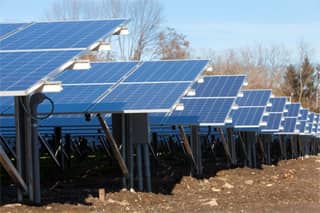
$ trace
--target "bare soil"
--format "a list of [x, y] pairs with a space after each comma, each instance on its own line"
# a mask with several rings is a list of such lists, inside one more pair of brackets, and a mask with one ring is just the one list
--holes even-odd
[[[308, 158], [293, 160], [281, 161], [275, 166], [264, 166], [260, 169], [239, 168], [219, 170], [216, 174], [202, 179], [193, 178], [185, 175], [180, 177], [176, 173], [172, 172], [166, 175], [159, 175], [160, 181], [155, 186], [157, 193], [131, 192], [124, 190], [115, 191], [112, 182], [122, 182], [116, 178], [107, 184], [101, 183], [100, 185], [106, 189], [107, 193], [104, 201], [98, 199], [98, 186], [104, 176], [93, 169], [86, 173], [95, 177], [94, 184], [84, 185], [75, 181], [57, 183], [54, 189], [44, 192], [44, 199], [46, 204], [38, 207], [8, 202], [0, 207], [0, 212], [9, 212], [13, 213], [18, 212], [70, 212], [68, 213], [77, 212], [320, 212], [320, 156], [313, 156]], [[77, 199], [69, 199], [65, 192], [73, 193]], [[164, 188], [161, 193], [161, 184], [167, 184]], [[170, 183], [174, 183], [169, 191]]]

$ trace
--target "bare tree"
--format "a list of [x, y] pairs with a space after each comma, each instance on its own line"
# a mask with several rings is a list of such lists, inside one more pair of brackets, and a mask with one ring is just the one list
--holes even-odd
[[190, 54], [189, 50], [189, 46], [190, 44], [185, 35], [177, 33], [175, 29], [173, 28], [167, 28], [167, 29], [161, 32], [158, 36], [158, 41], [157, 48], [154, 54], [160, 58], [163, 59], [184, 59], [189, 58]]
[[51, 20], [53, 19], [58, 20], [67, 20], [71, 19], [75, 20], [84, 19], [120, 18], [129, 18], [130, 20], [128, 26], [130, 33], [128, 36], [118, 36], [117, 41], [111, 45], [118, 47], [119, 52], [113, 52], [112, 55], [120, 57], [122, 59], [126, 59], [139, 60], [143, 57], [150, 57], [156, 44], [156, 38], [159, 33], [163, 18], [162, 13], [162, 7], [158, 0], [94, 0], [90, 1], [82, 0], [57, 0], [47, 12], [46, 15], [46, 19]]
[[215, 70], [211, 73], [218, 74], [248, 74], [248, 88], [271, 88], [275, 94], [281, 94], [280, 86], [283, 81], [283, 75], [285, 72], [290, 60], [290, 55], [288, 50], [282, 45], [264, 46], [262, 44], [258, 44], [253, 47], [237, 49], [229, 49], [221, 53], [211, 51], [203, 57], [212, 59], [212, 65]]

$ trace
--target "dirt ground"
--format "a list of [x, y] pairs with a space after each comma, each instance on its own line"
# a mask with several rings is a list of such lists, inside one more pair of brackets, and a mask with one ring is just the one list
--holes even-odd
[[[39, 207], [18, 204], [14, 203], [6, 204], [0, 207], [0, 212], [9, 212], [13, 213], [18, 212], [70, 212], [68, 213], [77, 212], [320, 212], [320, 156], [313, 156], [308, 158], [294, 160], [280, 161], [277, 166], [264, 166], [260, 169], [238, 168], [221, 170], [210, 177], [199, 180], [188, 176], [181, 177], [172, 187], [170, 193], [149, 193], [131, 192], [124, 190], [116, 192], [108, 189], [111, 185], [105, 187], [107, 191], [106, 196], [104, 201], [100, 201], [97, 196], [97, 188], [88, 187], [86, 195], [83, 199], [83, 202], [48, 202], [44, 205]], [[59, 186], [54, 190], [56, 198], [63, 195], [59, 192]], [[161, 179], [170, 179], [170, 176], [165, 176]], [[83, 192], [83, 188], [79, 187], [79, 193]], [[64, 197], [60, 197], [62, 201]]]

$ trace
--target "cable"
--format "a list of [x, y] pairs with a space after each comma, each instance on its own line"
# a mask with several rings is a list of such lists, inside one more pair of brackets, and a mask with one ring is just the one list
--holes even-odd
[[43, 120], [49, 118], [54, 112], [54, 103], [52, 99], [44, 95], [44, 100], [46, 100], [46, 99], [50, 102], [51, 108], [50, 112], [43, 116], [33, 116], [31, 112], [29, 111], [25, 105], [21, 100], [19, 97], [19, 101], [24, 111], [34, 120]]

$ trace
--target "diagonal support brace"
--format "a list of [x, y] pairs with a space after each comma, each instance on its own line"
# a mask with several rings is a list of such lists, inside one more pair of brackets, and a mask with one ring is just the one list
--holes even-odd
[[106, 137], [110, 143], [111, 148], [112, 148], [113, 153], [122, 171], [123, 175], [127, 177], [128, 175], [128, 169], [126, 165], [124, 160], [123, 159], [119, 150], [116, 142], [106, 122], [99, 112], [97, 115], [99, 121], [102, 128], [105, 133]]

